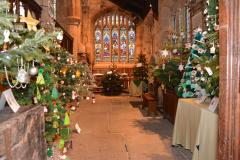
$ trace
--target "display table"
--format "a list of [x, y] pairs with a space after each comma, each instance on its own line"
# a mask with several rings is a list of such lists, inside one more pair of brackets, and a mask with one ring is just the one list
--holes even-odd
[[134, 82], [135, 81], [131, 80], [129, 88], [129, 92], [130, 96], [142, 96], [143, 90], [143, 82], [139, 82], [141, 83], [137, 86]]
[[196, 99], [192, 99], [179, 99], [178, 104], [177, 112], [175, 122], [173, 137], [172, 145], [176, 145], [180, 144], [186, 149], [190, 149], [193, 153], [193, 160], [216, 160], [217, 143], [218, 121], [218, 115], [208, 110], [209, 104], [201, 104], [195, 103]]

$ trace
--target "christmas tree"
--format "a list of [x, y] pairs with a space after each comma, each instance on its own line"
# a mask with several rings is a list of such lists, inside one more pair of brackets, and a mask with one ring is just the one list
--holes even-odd
[[115, 64], [114, 64], [110, 67], [110, 71], [104, 74], [102, 81], [103, 91], [105, 95], [112, 96], [121, 94], [123, 87], [123, 80], [122, 80], [120, 75], [117, 73]]
[[185, 71], [183, 77], [179, 86], [177, 90], [179, 97], [183, 97], [185, 98], [198, 96], [199, 94], [198, 90], [204, 89], [208, 95], [208, 96], [212, 97], [218, 95], [219, 73], [219, 60], [218, 51], [219, 53], [218, 46], [218, 31], [219, 27], [218, 22], [218, 0], [207, 0], [207, 7], [204, 12], [206, 15], [206, 26], [208, 27], [207, 31], [203, 32], [201, 28], [195, 29], [194, 37], [191, 48], [191, 53], [188, 59], [188, 61], [185, 67]]
[[[86, 89], [83, 85], [86, 81], [85, 76], [81, 73], [87, 73], [88, 71], [86, 67], [81, 64], [77, 64], [73, 57], [67, 52], [61, 48], [59, 44], [63, 37], [62, 32], [57, 29], [37, 29], [37, 25], [39, 21], [32, 18], [28, 19], [24, 17], [20, 17], [20, 20], [26, 24], [28, 28], [27, 29], [21, 24], [15, 22], [16, 16], [9, 14], [9, 4], [5, 2], [0, 2], [0, 48], [1, 52], [0, 57], [0, 64], [1, 68], [0, 73], [6, 78], [1, 81], [1, 85], [12, 88], [17, 101], [22, 105], [31, 105], [34, 103], [38, 103], [44, 105], [45, 119], [45, 134], [46, 140], [49, 146], [47, 155], [52, 156], [52, 147], [53, 143], [57, 142], [60, 149], [66, 151], [66, 144], [70, 139], [71, 134], [70, 125], [70, 118], [71, 110], [66, 105], [71, 102], [73, 95], [73, 92], [77, 92], [74, 96], [78, 97]], [[60, 71], [65, 67], [69, 70], [62, 77]], [[65, 101], [62, 97], [66, 91]], [[61, 83], [64, 82], [65, 86]]]
[[141, 53], [138, 56], [138, 61], [135, 68], [133, 69], [134, 83], [137, 85], [139, 85], [141, 81], [143, 81], [147, 83], [148, 75], [148, 66], [145, 54]]
[[[169, 39], [168, 40], [165, 44], [164, 50], [162, 50], [162, 54], [161, 58], [162, 62], [161, 67], [158, 66], [157, 68], [155, 67], [154, 73], [154, 77], [156, 77], [162, 84], [162, 88], [166, 88], [168, 89], [175, 90], [178, 85], [180, 82], [184, 68], [184, 63], [185, 65], [189, 54], [189, 49], [185, 48], [186, 37], [184, 32], [183, 32], [178, 36], [173, 36], [173, 38]], [[167, 36], [170, 37], [172, 36]]]

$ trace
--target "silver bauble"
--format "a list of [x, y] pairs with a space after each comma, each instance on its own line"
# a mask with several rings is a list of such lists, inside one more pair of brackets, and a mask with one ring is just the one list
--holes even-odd
[[34, 76], [38, 74], [38, 68], [36, 67], [31, 67], [29, 70], [29, 74], [32, 76]]
[[30, 78], [28, 72], [27, 74], [26, 70], [22, 69], [20, 69], [17, 74], [17, 78], [16, 76], [17, 81], [19, 81], [21, 83], [29, 83], [30, 82]]

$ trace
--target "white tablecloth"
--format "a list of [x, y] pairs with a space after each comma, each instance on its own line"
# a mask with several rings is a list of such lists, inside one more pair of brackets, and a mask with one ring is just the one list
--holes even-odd
[[174, 145], [181, 144], [184, 148], [189, 149], [193, 152], [193, 160], [216, 160], [217, 142], [218, 122], [218, 118], [217, 114], [213, 113], [207, 109], [209, 104], [201, 104], [195, 103], [196, 99], [179, 99], [174, 128], [173, 139], [172, 144]]
[[141, 83], [137, 86], [133, 81], [134, 80], [131, 80], [129, 88], [129, 94], [132, 96], [142, 96], [143, 90], [143, 82], [139, 82]]

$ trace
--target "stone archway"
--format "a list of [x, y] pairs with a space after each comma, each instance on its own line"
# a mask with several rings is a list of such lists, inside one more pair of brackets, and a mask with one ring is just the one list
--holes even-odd
[[220, 9], [219, 7], [220, 15], [220, 64], [220, 96], [219, 119], [219, 123], [218, 146], [218, 160], [240, 160], [240, 87], [239, 89], [240, 81], [240, 21], [239, 17], [240, 13], [240, 0], [220, 0]]

